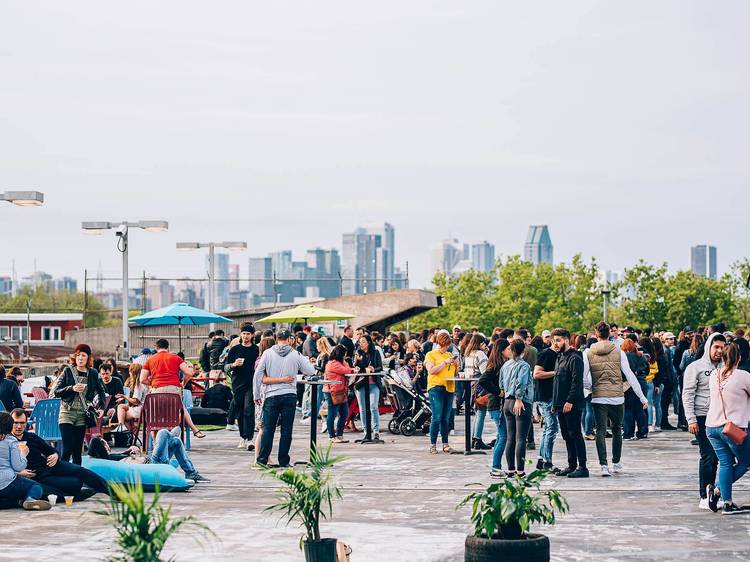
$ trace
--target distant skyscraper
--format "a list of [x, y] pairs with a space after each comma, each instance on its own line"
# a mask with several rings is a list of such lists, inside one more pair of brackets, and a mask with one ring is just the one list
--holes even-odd
[[389, 223], [385, 223], [381, 226], [370, 226], [366, 228], [358, 228], [353, 232], [343, 234], [341, 266], [343, 280], [343, 294], [348, 295], [387, 290], [394, 286], [395, 281], [394, 274], [395, 230]]
[[543, 263], [553, 264], [553, 247], [547, 225], [530, 225], [524, 248], [524, 259], [536, 265]]
[[494, 268], [495, 264], [495, 246], [486, 241], [485, 241], [471, 245], [471, 261], [473, 269], [487, 273], [491, 272]]
[[717, 279], [717, 251], [716, 247], [708, 245], [696, 245], [691, 248], [691, 271], [695, 274], [713, 279]]
[[432, 251], [432, 274], [437, 273], [444, 273], [448, 274], [452, 273], [459, 261], [463, 259], [464, 253], [464, 249], [457, 239], [443, 239]]
[[229, 293], [239, 291], [239, 284], [240, 268], [239, 264], [229, 264]]
[[[215, 254], [214, 275], [215, 283], [214, 287], [215, 291], [215, 306], [217, 311], [225, 310], [228, 306], [229, 302], [229, 254], [216, 252]], [[208, 267], [208, 257], [206, 261]]]
[[308, 282], [306, 291], [306, 295], [309, 294], [309, 290], [312, 286], [317, 288], [317, 295], [322, 298], [332, 298], [340, 295], [340, 288], [341, 260], [338, 250], [334, 249], [327, 250], [320, 248], [315, 248], [307, 251], [306, 255], [306, 259], [308, 270]]
[[264, 257], [250, 258], [248, 264], [249, 265], [248, 276], [250, 280], [248, 288], [251, 293], [262, 301], [272, 301], [274, 292], [273, 289], [273, 276], [272, 257]]

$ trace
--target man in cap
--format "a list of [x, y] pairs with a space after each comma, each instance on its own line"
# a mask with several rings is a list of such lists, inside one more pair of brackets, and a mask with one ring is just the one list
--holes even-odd
[[[281, 434], [279, 444], [278, 459], [280, 467], [290, 467], [289, 451], [291, 446], [294, 420], [296, 408], [296, 386], [298, 373], [309, 376], [315, 375], [315, 370], [310, 361], [303, 356], [289, 345], [291, 334], [288, 330], [282, 330], [277, 335], [277, 343], [263, 354], [256, 370], [253, 383], [254, 395], [259, 398], [262, 384], [264, 395], [262, 417], [264, 429], [256, 459], [257, 464], [262, 466], [267, 465], [272, 448], [276, 427], [280, 420]], [[254, 403], [260, 406], [261, 402], [257, 397]]]
[[254, 340], [255, 328], [252, 323], [243, 323], [240, 332], [240, 343], [230, 348], [225, 361], [225, 371], [231, 375], [234, 400], [234, 414], [238, 424], [241, 439], [238, 448], [244, 448], [249, 451], [254, 450], [253, 438], [255, 429], [255, 406], [253, 390], [253, 379], [255, 371], [255, 363], [259, 356], [259, 349]]
[[544, 343], [544, 348], [547, 349], [551, 347], [552, 343], [552, 333], [548, 330], [543, 330], [541, 334], [542, 339]]

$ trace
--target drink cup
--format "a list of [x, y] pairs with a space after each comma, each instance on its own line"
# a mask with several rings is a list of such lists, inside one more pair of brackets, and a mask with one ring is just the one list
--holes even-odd
[[245, 359], [243, 358], [238, 358], [239, 364], [240, 366], [244, 365]]
[[71, 506], [73, 503], [74, 496], [66, 496], [64, 497], [65, 501], [65, 505], [67, 506]]
[[53, 506], [56, 505], [57, 499], [57, 495], [53, 494], [49, 494], [51, 495], [48, 495], [48, 499], [49, 503]]

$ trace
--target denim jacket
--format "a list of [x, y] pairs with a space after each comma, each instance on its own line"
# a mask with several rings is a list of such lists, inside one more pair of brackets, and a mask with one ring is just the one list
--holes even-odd
[[505, 392], [505, 396], [521, 400], [527, 403], [533, 403], [534, 391], [533, 377], [529, 365], [525, 361], [518, 359], [512, 359], [503, 364], [500, 373], [500, 386]]

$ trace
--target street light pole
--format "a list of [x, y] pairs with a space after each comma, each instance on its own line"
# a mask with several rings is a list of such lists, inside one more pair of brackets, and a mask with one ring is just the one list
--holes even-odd
[[209, 312], [215, 312], [216, 303], [215, 302], [215, 248], [222, 248], [232, 250], [245, 250], [248, 243], [240, 241], [225, 241], [223, 242], [178, 242], [176, 245], [177, 250], [193, 250], [201, 248], [208, 248], [208, 308]]
[[162, 232], [168, 229], [168, 221], [151, 220], [134, 222], [122, 221], [113, 222], [107, 221], [82, 221], [82, 229], [88, 234], [102, 234], [105, 230], [115, 229], [117, 240], [117, 248], [122, 254], [122, 330], [122, 346], [121, 353], [124, 360], [129, 359], [129, 329], [128, 325], [129, 305], [128, 253], [129, 233], [129, 228], [139, 228], [151, 232]]
[[214, 283], [215, 279], [215, 243], [209, 243], [208, 246], [209, 250], [208, 259], [208, 276], [209, 280], [208, 295], [208, 310], [213, 313], [215, 310], [215, 287]]

